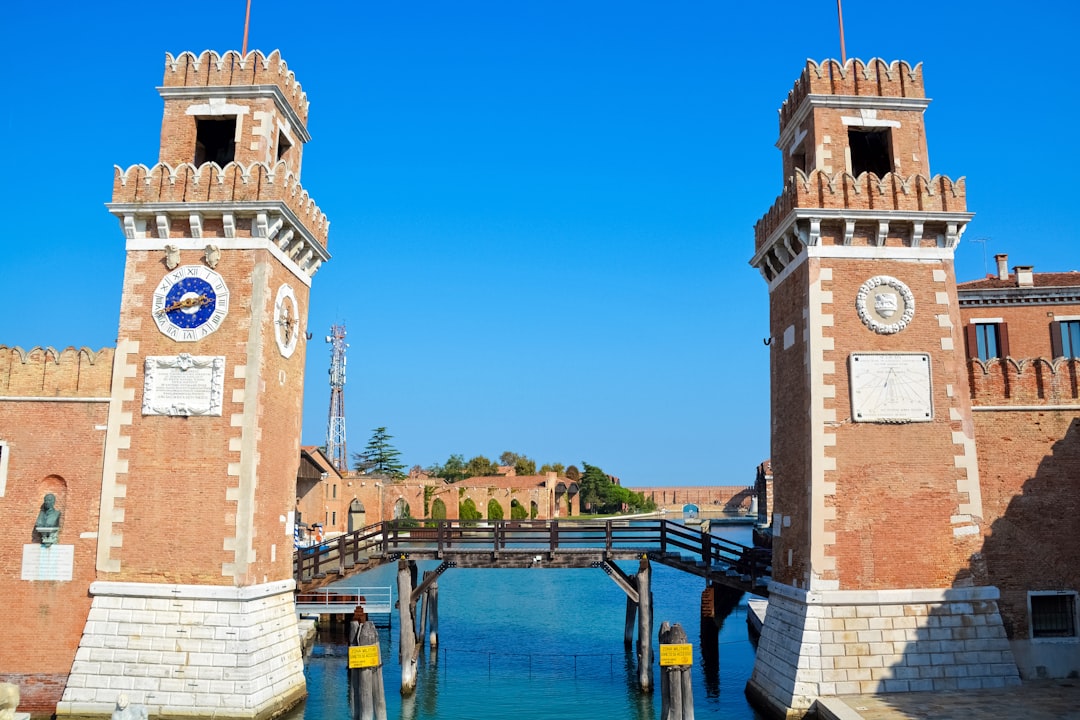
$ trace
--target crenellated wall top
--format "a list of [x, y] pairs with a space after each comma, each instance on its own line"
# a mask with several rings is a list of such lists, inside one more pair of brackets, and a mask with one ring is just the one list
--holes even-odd
[[102, 348], [96, 351], [86, 347], [67, 347], [61, 350], [51, 347], [36, 346], [27, 349], [17, 346], [0, 345], [0, 396], [23, 397], [103, 397], [110, 393], [114, 348]]
[[329, 220], [301, 186], [297, 175], [289, 171], [285, 161], [273, 165], [254, 163], [247, 165], [229, 163], [222, 168], [212, 162], [197, 167], [189, 162], [173, 166], [166, 163], [159, 163], [149, 167], [140, 163], [124, 169], [114, 165], [113, 203], [206, 203], [280, 202], [288, 208], [311, 235], [325, 248], [329, 229]]
[[770, 209], [755, 225], [755, 245], [758, 250], [777, 227], [795, 208], [812, 208], [838, 210], [933, 212], [966, 212], [966, 184], [964, 176], [954, 181], [942, 174], [929, 178], [918, 174], [906, 177], [890, 172], [879, 178], [872, 173], [863, 173], [856, 177], [845, 171], [831, 174], [816, 169], [807, 174], [797, 169]]
[[191, 52], [185, 51], [176, 56], [166, 53], [163, 86], [168, 87], [216, 87], [274, 85], [279, 88], [303, 123], [307, 122], [309, 104], [306, 95], [278, 51], [274, 50], [268, 56], [257, 50], [252, 50], [245, 56], [231, 50], [219, 55], [216, 51], [206, 50], [197, 56]]
[[968, 367], [971, 384], [971, 396], [976, 410], [980, 407], [1073, 405], [1080, 409], [1080, 358], [1049, 357], [1017, 358], [1008, 357], [985, 360], [970, 357]]
[[890, 63], [880, 58], [874, 58], [866, 62], [853, 58], [844, 63], [834, 59], [827, 59], [819, 63], [811, 59], [807, 60], [806, 66], [779, 111], [781, 133], [805, 99], [808, 95], [835, 95], [892, 98], [925, 98], [921, 63], [911, 65], [905, 61], [895, 60]]

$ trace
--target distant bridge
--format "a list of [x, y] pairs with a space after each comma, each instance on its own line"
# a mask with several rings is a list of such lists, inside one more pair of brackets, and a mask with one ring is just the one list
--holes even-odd
[[648, 559], [703, 578], [709, 582], [765, 597], [771, 573], [771, 552], [749, 547], [664, 519], [633, 521], [611, 519], [590, 521], [552, 520], [497, 520], [493, 521], [421, 520], [381, 522], [310, 547], [299, 549], [293, 559], [298, 592], [307, 593], [364, 571], [400, 559], [442, 561], [428, 583], [450, 568], [601, 568], [626, 591], [631, 580], [613, 561]]

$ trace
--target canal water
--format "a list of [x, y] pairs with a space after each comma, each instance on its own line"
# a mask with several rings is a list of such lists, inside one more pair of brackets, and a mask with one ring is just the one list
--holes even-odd
[[[487, 720], [493, 718], [526, 718], [530, 720], [590, 720], [597, 718], [656, 719], [660, 712], [660, 670], [656, 659], [653, 693], [642, 693], [637, 689], [635, 652], [623, 648], [626, 595], [599, 569], [524, 569], [498, 570], [453, 568], [439, 577], [439, 649], [433, 656], [425, 645], [421, 655], [415, 696], [401, 698], [397, 616], [392, 630], [379, 629], [389, 720]], [[693, 690], [696, 720], [761, 720], [745, 699], [744, 688], [752, 670], [754, 650], [747, 636], [745, 595], [713, 636], [718, 644], [718, 662], [707, 662], [702, 652], [701, 624], [700, 603], [705, 580], [653, 562], [654, 655], [659, 655], [655, 632], [663, 621], [681, 623], [694, 647]], [[347, 688], [347, 642], [343, 629], [323, 629], [305, 665], [309, 697], [286, 720], [348, 720], [350, 716]], [[396, 583], [396, 565], [392, 564], [358, 575], [333, 587], [393, 587]], [[743, 544], [750, 544], [749, 526], [718, 526], [713, 533]], [[418, 562], [420, 573], [438, 566], [436, 562]], [[629, 573], [636, 572], [636, 563], [619, 563]]]

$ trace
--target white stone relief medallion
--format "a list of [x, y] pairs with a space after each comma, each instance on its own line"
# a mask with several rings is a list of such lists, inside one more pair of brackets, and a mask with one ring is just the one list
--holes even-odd
[[856, 308], [861, 321], [872, 331], [879, 334], [894, 334], [906, 328], [913, 318], [915, 310], [915, 303], [913, 295], [907, 285], [896, 278], [885, 275], [880, 275], [871, 278], [861, 285], [856, 295]]
[[293, 289], [287, 284], [283, 284], [277, 291], [274, 308], [275, 338], [281, 354], [286, 358], [291, 357], [296, 347], [300, 328], [298, 304]]
[[193, 356], [182, 352], [177, 356], [150, 356], [145, 359], [145, 374], [142, 415], [191, 416], [221, 416], [223, 393], [225, 358], [221, 356]]

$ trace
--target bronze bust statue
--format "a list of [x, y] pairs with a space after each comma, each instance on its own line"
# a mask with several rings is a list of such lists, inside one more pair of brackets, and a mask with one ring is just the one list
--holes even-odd
[[40, 535], [42, 546], [50, 546], [56, 544], [60, 527], [61, 512], [55, 508], [56, 499], [54, 494], [50, 493], [45, 495], [42, 507], [36, 520], [34, 530]]

